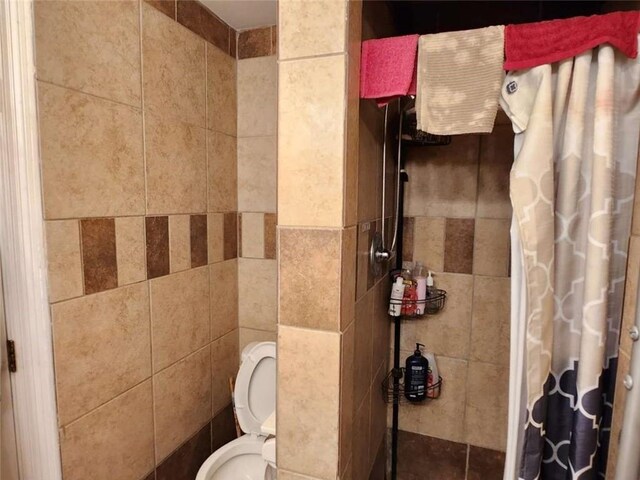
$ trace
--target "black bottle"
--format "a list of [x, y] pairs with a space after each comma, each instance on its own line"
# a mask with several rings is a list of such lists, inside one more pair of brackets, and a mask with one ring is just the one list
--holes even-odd
[[422, 354], [420, 348], [425, 346], [417, 342], [415, 353], [406, 359], [405, 380], [405, 397], [412, 402], [419, 402], [425, 400], [427, 396], [427, 386], [428, 380], [429, 362]]

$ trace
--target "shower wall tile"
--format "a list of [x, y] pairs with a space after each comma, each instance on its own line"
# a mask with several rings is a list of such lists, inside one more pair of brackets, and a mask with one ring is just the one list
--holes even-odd
[[263, 342], [267, 341], [276, 342], [277, 338], [277, 334], [275, 330], [271, 331], [260, 330], [249, 328], [243, 327], [239, 327], [239, 351], [241, 352], [249, 343], [256, 342]]
[[343, 224], [344, 129], [345, 113], [345, 55], [339, 55], [280, 63], [279, 94], [278, 175], [278, 215], [280, 225], [337, 227]]
[[226, 55], [224, 51], [207, 44], [207, 128], [232, 136], [237, 135], [237, 109], [236, 60]]
[[191, 268], [207, 265], [208, 263], [208, 250], [207, 227], [207, 214], [190, 215], [190, 236], [191, 258], [190, 264]]
[[202, 347], [210, 341], [209, 298], [210, 293], [208, 268], [204, 267], [173, 274], [150, 281], [150, 298], [154, 372], [158, 372]]
[[238, 44], [237, 42], [238, 59], [243, 59], [267, 56], [273, 54], [272, 49], [272, 37], [271, 26], [268, 27], [256, 28], [250, 30], [240, 31], [238, 34]]
[[360, 299], [368, 290], [373, 283], [373, 276], [369, 264], [369, 258], [371, 241], [375, 230], [375, 225], [368, 222], [357, 225], [357, 251], [356, 284], [356, 299]]
[[[277, 419], [278, 438], [277, 461], [279, 468], [296, 471], [312, 477], [324, 479], [337, 478], [339, 443], [340, 371], [340, 333], [295, 328], [281, 325], [278, 334], [278, 412], [296, 412], [295, 415], [279, 415]], [[316, 360], [322, 358], [321, 363]]]
[[147, 176], [147, 212], [153, 214], [188, 213], [207, 211], [207, 170], [205, 129], [180, 122], [176, 122], [153, 115], [145, 115], [146, 164]]
[[[56, 381], [59, 424], [64, 426], [137, 384], [150, 376], [149, 300], [146, 285], [140, 283], [133, 285], [65, 301], [52, 306], [53, 343], [55, 355]], [[116, 350], [112, 345], [119, 345]]]
[[358, 373], [354, 376], [353, 389], [354, 403], [357, 407], [361, 404], [370, 386], [372, 374], [371, 373], [372, 364], [371, 360], [372, 354], [372, 337], [374, 313], [374, 290], [371, 290], [357, 302], [355, 306], [355, 335], [354, 371]]
[[414, 253], [415, 247], [415, 217], [404, 217], [403, 222], [403, 230], [402, 234], [403, 242], [402, 261], [413, 261], [415, 252]]
[[211, 307], [210, 312], [210, 323], [211, 339], [215, 340], [238, 327], [238, 265], [235, 259], [213, 264], [209, 266]]
[[265, 250], [264, 231], [265, 221], [263, 213], [250, 213], [248, 212], [240, 214], [240, 256], [247, 258], [263, 258]]
[[144, 217], [117, 217], [115, 221], [116, 247], [117, 258], [118, 284], [120, 286], [146, 280], [145, 249]]
[[237, 113], [238, 120], [237, 133], [238, 137], [276, 135], [277, 118], [277, 68], [275, 56], [239, 60], [237, 63], [238, 91]]
[[[508, 411], [508, 383], [509, 367], [486, 363], [471, 361], [468, 368], [468, 392], [465, 419], [466, 431], [466, 442], [472, 445], [497, 450], [504, 451], [506, 447], [506, 440]], [[492, 432], [488, 436], [486, 432]]]
[[230, 442], [237, 437], [236, 427], [234, 415], [233, 406], [229, 404], [217, 414], [213, 418], [211, 423], [212, 437], [212, 451], [215, 451], [225, 444]]
[[620, 340], [620, 350], [630, 356], [633, 346], [633, 342], [627, 332], [634, 324], [636, 319], [638, 286], [640, 282], [640, 236], [632, 236], [629, 246], [624, 300]]
[[274, 213], [264, 213], [264, 257], [268, 259], [276, 259], [277, 245], [277, 215]]
[[170, 455], [157, 467], [155, 480], [189, 480], [195, 478], [199, 469], [209, 456], [212, 451], [211, 447], [212, 441], [211, 435], [212, 431], [211, 424], [207, 423], [205, 426]]
[[224, 261], [238, 257], [238, 216], [237, 212], [229, 212], [224, 214], [223, 221], [223, 255]]
[[481, 217], [511, 219], [512, 209], [509, 195], [510, 171], [513, 163], [514, 153], [513, 147], [514, 137], [513, 130], [510, 124], [496, 126], [490, 135], [480, 135], [480, 162], [478, 180], [478, 198], [477, 215]]
[[149, 279], [169, 274], [170, 270], [170, 254], [169, 233], [168, 216], [153, 216], [145, 218], [146, 250], [147, 277]]
[[470, 359], [507, 366], [509, 365], [510, 346], [510, 278], [475, 276], [474, 279]]
[[268, 212], [276, 212], [276, 198], [277, 186], [276, 181], [277, 173], [276, 150], [276, 136], [267, 136], [239, 138], [237, 151], [238, 199], [238, 207], [239, 211]]
[[206, 99], [205, 90], [205, 41], [144, 2], [142, 8], [143, 81], [144, 101], [145, 108], [167, 120], [171, 117], [204, 128]]
[[211, 343], [211, 352], [212, 374], [211, 378], [212, 386], [212, 393], [211, 414], [214, 416], [227, 407], [231, 401], [231, 395], [229, 391], [229, 379], [236, 377], [239, 366], [239, 341], [238, 330], [236, 329]]
[[279, 232], [280, 257], [279, 278], [279, 324], [335, 331], [340, 330], [340, 300], [341, 266], [340, 258], [341, 244], [341, 230], [284, 229], [280, 227]]
[[48, 276], [49, 298], [50, 302], [55, 302], [83, 295], [83, 283], [81, 259], [79, 225], [77, 220], [64, 220], [62, 221], [49, 221], [45, 222], [48, 268]]
[[39, 1], [34, 3], [36, 42], [37, 79], [140, 108], [141, 104], [141, 75], [139, 29], [139, 4], [135, 1], [107, 2], [67, 2]]
[[278, 32], [279, 40], [278, 51], [280, 60], [321, 55], [344, 52], [346, 48], [347, 1], [343, 0], [321, 0], [313, 2], [299, 2], [295, 0], [283, 0], [279, 5]]
[[238, 32], [232, 29], [230, 29], [229, 34], [229, 55], [232, 57], [237, 59], [237, 38]]
[[447, 223], [447, 219], [439, 217], [415, 217], [414, 235], [413, 260], [422, 262], [425, 267], [433, 271], [438, 272], [445, 271], [445, 230]]
[[368, 478], [370, 465], [369, 461], [370, 457], [369, 449], [370, 445], [370, 426], [371, 412], [370, 408], [371, 390], [367, 390], [366, 395], [360, 405], [356, 409], [354, 417], [354, 432], [357, 432], [353, 440], [353, 455], [352, 460], [353, 478], [362, 479]]
[[[362, 99], [359, 103], [359, 117], [360, 115], [358, 142], [358, 191], [357, 195], [358, 209], [358, 222], [370, 221], [381, 216], [381, 193], [382, 171], [381, 161], [383, 152], [381, 138], [384, 126], [384, 113], [372, 101]], [[349, 113], [352, 107], [349, 106]]]
[[[369, 465], [374, 465], [379, 446], [385, 443], [385, 435], [387, 430], [386, 415], [388, 406], [379, 390], [388, 371], [382, 367], [376, 372], [371, 384], [370, 429]], [[382, 356], [379, 352], [374, 352], [375, 355]]]
[[505, 452], [482, 448], [474, 446], [470, 446], [469, 450], [468, 465], [467, 480], [483, 480], [502, 477], [504, 473], [505, 456]]
[[190, 437], [211, 419], [211, 364], [210, 347], [206, 346], [168, 368], [153, 376], [154, 400], [154, 414], [156, 455], [156, 465], [164, 459], [186, 439]]
[[428, 216], [458, 218], [473, 218], [476, 212], [479, 136], [469, 135], [455, 136], [451, 144], [447, 146], [416, 148], [408, 149], [406, 157], [407, 170], [411, 180], [406, 186], [405, 216]]
[[357, 263], [357, 226], [353, 226], [343, 230], [341, 241], [341, 289], [340, 293], [341, 303], [341, 331], [354, 320], [355, 314]]
[[[355, 331], [356, 325], [353, 321], [343, 332], [341, 337], [340, 396], [340, 421], [339, 460], [339, 471], [343, 471], [352, 457], [354, 433], [354, 427], [353, 423], [355, 410], [354, 405], [354, 397], [355, 389], [354, 382], [356, 377], [355, 364]], [[382, 417], [386, 419], [386, 414]]]
[[84, 219], [80, 221], [83, 271], [84, 275], [84, 288], [85, 294], [95, 293], [117, 287], [118, 281], [116, 250], [115, 222], [112, 217], [103, 219]]
[[445, 229], [445, 242], [444, 271], [454, 273], [472, 273], [473, 269], [474, 245], [474, 235], [475, 223], [474, 219], [461, 219], [447, 218]]
[[510, 229], [511, 221], [506, 219], [493, 219], [477, 218], [475, 228], [475, 242], [473, 262], [473, 273], [479, 275], [487, 275], [508, 277], [510, 269]]
[[169, 225], [169, 239], [170, 269], [171, 273], [189, 269], [191, 265], [190, 226], [190, 215], [171, 215], [168, 217]]
[[226, 52], [229, 52], [229, 27], [208, 9], [198, 1], [190, 0], [177, 0], [177, 21], [202, 38]]
[[169, 17], [174, 20], [176, 19], [176, 6], [177, 0], [144, 0], [144, 2], [151, 6], [152, 6]]
[[215, 263], [224, 260], [224, 214], [220, 213], [210, 213], [207, 215], [208, 223], [207, 227], [208, 245], [208, 259], [209, 263]]
[[208, 184], [208, 211], [213, 212], [223, 212], [236, 211], [238, 203], [237, 166], [236, 140], [235, 137], [215, 132], [207, 131], [207, 151], [209, 179]]
[[[465, 480], [467, 457], [467, 445], [459, 443], [418, 435], [405, 431], [400, 431], [398, 439], [398, 478], [412, 478], [416, 472], [438, 472], [437, 478], [452, 480]], [[489, 480], [493, 480], [500, 477], [483, 477]]]
[[238, 262], [238, 296], [239, 300], [238, 321], [240, 327], [246, 327], [266, 331], [275, 331], [277, 324], [277, 264], [275, 260], [240, 258]]
[[63, 475], [66, 480], [85, 480], [89, 471], [92, 479], [98, 480], [123, 479], [127, 478], [136, 479], [141, 478], [154, 467], [154, 449], [151, 381], [147, 380], [98, 408], [86, 416], [60, 430], [60, 443]]
[[[144, 214], [144, 176], [142, 146], [142, 119], [140, 111], [128, 106], [52, 85], [39, 82], [38, 89], [40, 139], [45, 219], [97, 217]], [[91, 168], [87, 168], [87, 159], [91, 159]]]

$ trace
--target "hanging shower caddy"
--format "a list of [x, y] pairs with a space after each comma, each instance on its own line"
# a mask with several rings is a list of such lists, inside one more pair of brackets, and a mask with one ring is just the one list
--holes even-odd
[[[424, 403], [422, 402], [412, 402], [407, 399], [405, 395], [405, 386], [404, 382], [405, 374], [405, 368], [400, 368], [398, 369], [392, 369], [386, 376], [381, 385], [383, 397], [386, 403], [395, 404], [411, 404]], [[436, 399], [440, 397], [443, 380], [441, 376], [438, 376], [438, 381], [426, 388], [426, 400]]]
[[[435, 293], [422, 300], [409, 300], [405, 299], [399, 300], [390, 299], [390, 305], [400, 305], [403, 312], [401, 316], [404, 319], [415, 319], [424, 317], [426, 315], [434, 315], [440, 312], [445, 307], [447, 292], [444, 290], [438, 289]], [[420, 306], [425, 307], [421, 310], [425, 313], [418, 313], [418, 307]]]

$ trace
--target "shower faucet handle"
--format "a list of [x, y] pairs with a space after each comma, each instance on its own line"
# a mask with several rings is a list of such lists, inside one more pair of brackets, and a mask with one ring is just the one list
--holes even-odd
[[633, 326], [629, 329], [628, 333], [630, 337], [633, 341], [638, 341], [640, 338], [640, 331], [637, 326]]
[[381, 250], [379, 250], [375, 252], [375, 256], [377, 261], [379, 262], [386, 261], [390, 259], [391, 255], [389, 251], [385, 249]]

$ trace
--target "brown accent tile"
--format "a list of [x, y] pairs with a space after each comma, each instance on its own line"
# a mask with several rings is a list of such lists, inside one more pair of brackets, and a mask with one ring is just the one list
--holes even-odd
[[215, 45], [225, 52], [229, 52], [229, 26], [222, 21], [199, 2], [194, 0], [177, 0], [177, 21], [209, 42]]
[[276, 55], [277, 53], [278, 32], [278, 28], [277, 25], [275, 25], [271, 27], [272, 31], [271, 32], [271, 54]]
[[156, 470], [156, 480], [191, 480], [195, 478], [201, 466], [211, 453], [211, 426], [209, 422], [201, 430], [188, 440], [159, 465]]
[[176, 0], [144, 0], [145, 2], [171, 18], [175, 20], [176, 18]]
[[208, 261], [207, 221], [207, 214], [201, 214], [199, 215], [190, 215], [190, 233], [191, 255], [191, 267], [194, 268], [200, 266], [207, 265]]
[[237, 50], [237, 37], [238, 33], [232, 28], [230, 28], [229, 31], [229, 55], [234, 58], [237, 58], [238, 53]]
[[402, 261], [413, 261], [414, 251], [414, 243], [415, 221], [415, 217], [404, 217], [403, 222], [403, 240]]
[[474, 231], [475, 223], [475, 219], [469, 219], [447, 218], [445, 230], [445, 249], [444, 268], [445, 272], [456, 273], [472, 273], [473, 265]]
[[465, 480], [467, 445], [400, 430], [398, 438], [398, 480]]
[[168, 216], [145, 217], [146, 236], [147, 279], [150, 279], [169, 274], [170, 268], [169, 245]]
[[156, 480], [156, 473], [155, 469], [147, 475], [143, 480]]
[[212, 451], [215, 451], [222, 446], [237, 438], [237, 433], [235, 419], [233, 412], [233, 406], [230, 404], [214, 416], [211, 422], [211, 428], [212, 434], [211, 438], [212, 444]]
[[271, 27], [264, 27], [260, 28], [256, 28], [239, 32], [238, 37], [237, 49], [238, 53], [238, 59], [254, 58], [256, 57], [267, 56], [271, 54], [271, 50], [272, 36]]
[[224, 246], [223, 247], [223, 256], [224, 260], [232, 259], [238, 257], [238, 252], [237, 239], [238, 235], [237, 228], [237, 212], [229, 212], [224, 214], [223, 239]]
[[264, 218], [264, 258], [269, 259], [276, 259], [276, 237], [277, 215], [274, 213], [265, 213]]
[[504, 452], [487, 449], [474, 446], [470, 446], [468, 467], [467, 480], [490, 480], [503, 478], [505, 458]]
[[85, 295], [118, 287], [115, 230], [115, 222], [113, 218], [106, 219], [87, 219], [81, 220], [81, 241], [82, 249]]

